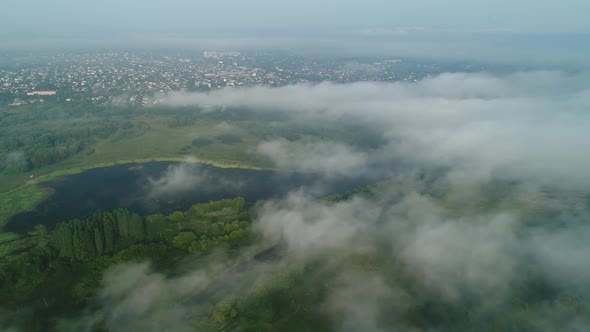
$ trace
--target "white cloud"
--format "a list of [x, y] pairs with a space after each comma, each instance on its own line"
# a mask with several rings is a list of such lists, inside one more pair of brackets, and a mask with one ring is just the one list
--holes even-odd
[[173, 165], [168, 167], [162, 176], [156, 179], [152, 178], [148, 179], [148, 184], [147, 193], [148, 198], [156, 198], [165, 195], [174, 195], [193, 190], [202, 183], [204, 182], [209, 175], [195, 159], [187, 158], [185, 161], [177, 165]]
[[[256, 151], [272, 159], [279, 167], [326, 174], [351, 174], [383, 156], [432, 168], [447, 168], [446, 178], [437, 182], [427, 177], [400, 175], [402, 179], [383, 186], [371, 200], [359, 197], [336, 203], [319, 202], [304, 192], [292, 193], [283, 201], [268, 201], [258, 207], [254, 228], [272, 243], [280, 240], [287, 244], [287, 258], [305, 259], [322, 257], [335, 266], [345, 266], [350, 256], [370, 257], [378, 252], [380, 261], [362, 272], [350, 268], [337, 274], [335, 287], [330, 288], [322, 308], [339, 320], [341, 331], [380, 331], [381, 311], [392, 315], [397, 325], [389, 327], [404, 331], [423, 331], [405, 320], [403, 315], [427, 295], [445, 304], [474, 305], [475, 327], [516, 299], [513, 291], [533, 277], [550, 280], [555, 287], [565, 286], [585, 290], [590, 271], [585, 265], [589, 228], [583, 222], [588, 214], [570, 212], [567, 204], [546, 205], [536, 202], [535, 208], [557, 208], [575, 222], [561, 225], [536, 220], [533, 228], [525, 207], [518, 209], [493, 206], [481, 185], [499, 179], [515, 179], [522, 183], [502, 195], [504, 200], [521, 199], [519, 195], [527, 195], [537, 200], [545, 185], [557, 186], [553, 193], [561, 196], [560, 187], [590, 190], [590, 179], [586, 174], [590, 166], [590, 156], [584, 152], [588, 142], [590, 90], [585, 76], [548, 72], [530, 72], [499, 77], [486, 74], [445, 74], [414, 83], [360, 83], [341, 85], [327, 83], [276, 88], [223, 89], [206, 94], [169, 94], [167, 103], [207, 106], [211, 108], [246, 106], [260, 110], [289, 112], [299, 121], [330, 121], [343, 117], [366, 120], [374, 131], [384, 134], [389, 142], [377, 151], [360, 151], [344, 143], [307, 138], [299, 141], [278, 140], [261, 143]], [[121, 312], [160, 318], [165, 322], [171, 317], [166, 309], [151, 312], [153, 303], [167, 303], [167, 297], [176, 292], [159, 286], [163, 282], [160, 276], [148, 273], [141, 290], [121, 297], [117, 294], [136, 286], [124, 283], [104, 289], [117, 305], [113, 307], [130, 306]], [[570, 308], [552, 303], [538, 305], [527, 312], [534, 322], [534, 330], [551, 331], [563, 326], [578, 327], [589, 321]], [[189, 163], [167, 171], [163, 178], [152, 182], [160, 193], [181, 191], [199, 184], [200, 176], [194, 177]], [[474, 201], [487, 203], [485, 208], [467, 212]], [[575, 203], [582, 210], [587, 210], [587, 205]]]
[[218, 131], [221, 132], [231, 132], [235, 130], [237, 128], [225, 121], [223, 121], [213, 126], [213, 129]]
[[312, 172], [330, 176], [335, 175], [359, 174], [363, 172], [367, 161], [367, 155], [363, 152], [357, 151], [350, 147], [336, 142], [314, 140], [290, 141], [283, 139], [264, 142], [258, 145], [257, 149], [257, 153], [271, 159], [280, 169], [288, 169], [303, 172]]
[[[171, 93], [165, 98], [170, 105], [198, 105], [214, 109], [221, 107], [248, 107], [263, 111], [285, 111], [309, 121], [328, 123], [343, 116], [372, 124], [375, 130], [389, 138], [390, 144], [381, 154], [397, 160], [417, 162], [431, 166], [451, 167], [458, 171], [485, 177], [500, 176], [538, 181], [553, 185], [590, 187], [590, 178], [586, 177], [584, 170], [590, 168], [590, 157], [582, 151], [590, 142], [587, 131], [590, 126], [590, 86], [587, 76], [566, 74], [558, 72], [526, 72], [503, 76], [494, 76], [490, 74], [444, 74], [413, 83], [385, 83], [363, 82], [348, 84], [323, 83], [314, 85], [296, 85], [277, 88], [258, 87], [248, 88], [230, 88], [195, 94]], [[262, 152], [278, 150], [289, 143], [283, 142], [262, 146]], [[293, 143], [292, 148], [296, 151], [301, 146]], [[289, 159], [277, 157], [278, 162]]]

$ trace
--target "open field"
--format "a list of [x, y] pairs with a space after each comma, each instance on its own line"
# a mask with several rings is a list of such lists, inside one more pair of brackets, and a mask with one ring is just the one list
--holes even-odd
[[27, 184], [29, 185], [24, 185], [16, 189], [0, 194], [0, 228], [14, 215], [22, 212], [26, 212], [34, 209], [36, 205], [51, 195], [51, 189], [43, 188], [34, 184]]
[[[207, 160], [221, 164], [254, 166], [255, 161], [248, 152], [256, 146], [256, 139], [237, 126], [231, 129], [231, 134], [239, 137], [241, 141], [230, 144], [225, 144], [216, 137], [226, 133], [226, 131], [215, 127], [215, 123], [208, 121], [199, 121], [190, 126], [170, 128], [160, 118], [140, 118], [135, 121], [144, 123], [149, 127], [140, 134], [129, 137], [115, 137], [97, 142], [92, 148], [94, 153], [83, 153], [69, 160], [64, 161], [60, 168], [70, 168], [70, 166], [90, 165], [105, 162], [112, 162], [120, 160], [128, 160], [156, 158], [173, 158], [177, 159], [186, 156], [192, 156], [198, 159]], [[204, 146], [193, 146], [192, 141], [199, 138], [209, 139], [211, 143]]]
[[[63, 175], [75, 174], [92, 168], [103, 167], [126, 163], [138, 163], [156, 161], [182, 161], [189, 157], [205, 164], [223, 168], [268, 169], [272, 168], [267, 162], [259, 159], [252, 153], [258, 143], [258, 139], [250, 133], [256, 131], [255, 127], [261, 125], [253, 123], [241, 123], [229, 125], [231, 129], [221, 128], [214, 122], [205, 120], [199, 121], [190, 126], [170, 128], [161, 117], [139, 117], [133, 121], [141, 124], [146, 128], [128, 135], [115, 135], [106, 139], [100, 139], [80, 153], [57, 163], [39, 168], [27, 173], [17, 173], [0, 175], [0, 192], [5, 192], [18, 188], [28, 181], [30, 175], [34, 175], [37, 181], [47, 181]], [[236, 137], [236, 141], [224, 142], [221, 138], [227, 136]], [[191, 143], [197, 139], [208, 142], [197, 146]]]

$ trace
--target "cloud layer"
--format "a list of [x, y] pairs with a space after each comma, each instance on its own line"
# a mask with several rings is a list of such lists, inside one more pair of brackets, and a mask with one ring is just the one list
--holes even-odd
[[[396, 199], [399, 182], [386, 186], [377, 200], [358, 198], [333, 204], [327, 204], [308, 199], [304, 193], [294, 193], [284, 201], [265, 204], [260, 211], [257, 227], [266, 237], [282, 239], [288, 246], [288, 253], [297, 257], [325, 257], [333, 264], [339, 260], [346, 262], [355, 257], [369, 259], [379, 252], [388, 258], [376, 265], [370, 262], [368, 267], [341, 269], [334, 286], [323, 305], [341, 331], [428, 331], [407, 320], [407, 315], [427, 299], [435, 299], [446, 306], [468, 306], [474, 320], [461, 330], [485, 329], [485, 320], [498, 314], [505, 315], [520, 298], [533, 280], [545, 280], [551, 289], [566, 289], [585, 299], [589, 290], [586, 283], [589, 276], [582, 257], [590, 250], [590, 245], [583, 239], [590, 230], [590, 225], [577, 218], [569, 219], [570, 226], [556, 226], [559, 221], [555, 220], [532, 227], [525, 222], [525, 214], [507, 210], [471, 215], [445, 207], [434, 197], [407, 191], [400, 200]], [[551, 331], [561, 328], [572, 332], [590, 323], [590, 317], [577, 311], [576, 307], [559, 304], [560, 299], [553, 303], [529, 303], [527, 324], [533, 324], [535, 331]], [[390, 316], [392, 325], [382, 326], [383, 315]], [[440, 321], [438, 327], [442, 332], [450, 329]], [[542, 290], [535, 290], [538, 296], [544, 296]]]
[[[590, 188], [590, 156], [584, 152], [588, 142], [590, 91], [587, 76], [550, 72], [527, 72], [498, 77], [488, 74], [446, 74], [411, 83], [360, 83], [341, 85], [328, 83], [272, 88], [221, 89], [207, 94], [172, 93], [166, 97], [168, 105], [196, 105], [209, 108], [246, 107], [268, 112], [286, 112], [299, 124], [311, 121], [328, 125], [341, 120], [363, 123], [386, 139], [386, 143], [372, 151], [363, 151], [346, 143], [316, 138], [296, 140], [279, 139], [261, 143], [255, 152], [273, 160], [278, 167], [334, 175], [352, 175], [369, 171], [368, 165], [377, 161], [398, 161], [419, 167], [399, 172], [396, 177], [372, 189], [370, 194], [336, 202], [319, 201], [305, 191], [296, 191], [279, 201], [268, 201], [256, 207], [254, 229], [269, 243], [283, 242], [287, 248], [281, 263], [321, 259], [335, 275], [320, 306], [323, 312], [333, 318], [335, 327], [342, 331], [468, 331], [489, 329], [494, 319], [517, 320], [531, 331], [583, 331], [590, 323], [590, 318], [576, 304], [590, 301], [590, 272], [584, 259], [590, 250], [587, 193]], [[109, 324], [124, 316], [129, 329], [141, 328], [145, 314], [163, 324], [176, 320], [193, 307], [151, 307], [155, 303], [165, 303], [176, 294], [172, 285], [178, 282], [199, 283], [198, 270], [178, 279], [167, 279], [146, 270], [142, 265], [112, 271], [106, 278], [102, 298], [107, 303]], [[182, 165], [153, 183], [164, 192], [180, 190], [187, 184], [196, 185], [198, 180], [188, 180]], [[442, 323], [449, 308], [465, 311], [464, 325], [448, 327]], [[114, 282], [130, 272], [135, 280], [143, 280], [140, 293], [133, 291], [136, 285]], [[545, 291], [577, 294], [573, 301], [546, 295]], [[433, 307], [431, 319], [411, 316]], [[535, 303], [534, 296], [548, 296]]]
[[258, 145], [257, 149], [257, 153], [268, 158], [274, 162], [276, 166], [282, 169], [290, 169], [302, 172], [318, 173], [329, 176], [334, 175], [348, 175], [363, 172], [367, 162], [367, 157], [366, 153], [355, 150], [348, 146], [336, 142], [324, 141], [304, 140], [295, 142], [284, 139], [264, 142]]
[[156, 179], [152, 178], [148, 179], [147, 197], [151, 199], [167, 195], [176, 195], [193, 190], [205, 181], [208, 175], [206, 171], [193, 159], [186, 159], [185, 161], [177, 165], [169, 166], [161, 177]]
[[[590, 157], [582, 151], [590, 141], [586, 133], [590, 125], [590, 84], [587, 75], [555, 72], [526, 72], [502, 76], [483, 73], [477, 74], [452, 73], [429, 78], [414, 83], [378, 83], [362, 82], [343, 85], [328, 83], [313, 85], [297, 85], [278, 88], [261, 87], [238, 89], [225, 89], [199, 94], [171, 93], [165, 99], [169, 105], [198, 105], [212, 110], [229, 107], [248, 107], [256, 110], [272, 112], [282, 111], [309, 121], [330, 123], [343, 118], [368, 124], [389, 141], [389, 146], [378, 154], [399, 160], [435, 166], [451, 167], [464, 176], [480, 178], [490, 177], [525, 178], [554, 185], [589, 186], [590, 180], [584, 174], [590, 166]], [[311, 161], [316, 156], [325, 159], [329, 168], [341, 169], [336, 160], [339, 154], [345, 154], [342, 165], [346, 167], [351, 160], [349, 151], [340, 146], [328, 152], [328, 141], [312, 147], [281, 141], [261, 145], [259, 151], [266, 155], [273, 155], [277, 164], [303, 164], [303, 168], [309, 168], [301, 158], [290, 158], [299, 150], [308, 150]], [[358, 154], [352, 158], [352, 165], [361, 164]], [[287, 144], [291, 152], [283, 152]]]
[[[590, 293], [584, 282], [590, 278], [582, 257], [590, 248], [583, 239], [590, 229], [584, 218], [589, 214], [583, 196], [590, 188], [590, 180], [586, 175], [590, 160], [584, 149], [590, 142], [587, 132], [590, 126], [590, 81], [587, 75], [555, 72], [527, 72], [505, 75], [451, 73], [409, 83], [358, 83], [343, 85], [328, 83], [271, 88], [224, 89], [205, 94], [173, 93], [166, 98], [170, 105], [197, 105], [212, 110], [230, 107], [245, 107], [268, 112], [286, 112], [299, 123], [307, 121], [329, 125], [337, 120], [364, 123], [388, 142], [374, 151], [359, 151], [343, 143], [308, 139], [296, 141], [282, 139], [260, 144], [257, 152], [269, 157], [281, 168], [350, 174], [378, 160], [400, 161], [424, 170], [442, 169], [443, 177], [425, 178], [410, 172], [382, 188], [376, 198], [368, 199], [360, 197], [333, 204], [319, 203], [304, 192], [293, 193], [283, 201], [266, 203], [259, 211], [256, 227], [266, 238], [280, 239], [288, 245], [288, 254], [298, 257], [328, 256], [333, 261], [353, 255], [370, 256], [386, 247], [394, 272], [382, 266], [370, 271], [342, 270], [338, 286], [329, 295], [324, 305], [342, 331], [423, 330], [404, 317], [424, 298], [433, 297], [449, 305], [472, 303], [472, 328], [483, 328], [481, 323], [518, 299], [514, 289], [526, 289], [532, 280], [546, 280], [552, 288], [573, 291], [583, 297]], [[588, 325], [590, 319], [556, 300], [529, 308], [529, 328], [539, 331], [550, 331], [560, 328], [573, 331]], [[379, 325], [384, 314], [393, 317], [390, 326]], [[497, 183], [513, 183], [498, 190]]]

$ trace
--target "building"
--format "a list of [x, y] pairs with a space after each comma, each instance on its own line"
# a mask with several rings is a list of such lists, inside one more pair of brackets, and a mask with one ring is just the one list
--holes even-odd
[[217, 59], [225, 57], [235, 57], [240, 56], [240, 52], [234, 51], [225, 52], [215, 51], [205, 51], [203, 54], [204, 58]]
[[57, 94], [57, 91], [55, 90], [30, 90], [26, 92], [27, 96], [53, 96]]

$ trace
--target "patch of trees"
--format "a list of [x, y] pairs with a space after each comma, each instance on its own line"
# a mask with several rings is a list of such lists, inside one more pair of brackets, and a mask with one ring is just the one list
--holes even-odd
[[155, 242], [166, 242], [177, 248], [191, 252], [208, 250], [211, 241], [216, 243], [239, 240], [245, 236], [248, 230], [248, 215], [243, 197], [230, 200], [225, 200], [203, 204], [196, 204], [186, 213], [177, 210], [168, 216], [159, 214], [143, 217], [124, 209], [119, 209], [109, 212], [96, 213], [86, 219], [76, 219], [58, 224], [52, 234], [52, 245], [61, 257], [67, 257], [77, 260], [87, 260], [107, 254], [112, 254], [133, 244]]
[[[160, 214], [142, 216], [123, 209], [96, 213], [84, 219], [75, 219], [58, 224], [53, 231], [48, 232], [41, 226], [33, 245], [22, 252], [17, 252], [0, 257], [0, 311], [4, 309], [14, 310], [26, 306], [32, 309], [26, 313], [24, 331], [47, 331], [56, 318], [70, 314], [93, 302], [96, 290], [100, 285], [103, 272], [113, 265], [133, 261], [150, 260], [157, 270], [173, 269], [187, 253], [198, 251], [207, 252], [213, 246], [226, 243], [233, 247], [245, 244], [244, 239], [248, 238], [249, 226], [247, 208], [243, 198], [194, 205], [188, 212], [176, 211], [167, 216]], [[32, 237], [31, 233], [21, 241]]]
[[168, 120], [168, 126], [171, 128], [184, 127], [191, 126], [196, 122], [197, 118], [195, 115], [191, 114], [176, 114], [172, 119]]
[[211, 318], [219, 330], [262, 331], [276, 331], [280, 330], [293, 331], [335, 331], [333, 320], [321, 307], [325, 302], [328, 291], [327, 287], [332, 279], [332, 273], [327, 269], [325, 264], [320, 266], [315, 262], [302, 264], [295, 264], [277, 273], [263, 284], [240, 297], [218, 304], [214, 310]]
[[148, 229], [146, 221], [140, 215], [132, 213], [123, 209], [118, 209], [110, 212], [97, 213], [83, 220], [75, 219], [68, 222], [59, 224], [53, 233], [53, 239], [52, 243], [58, 251], [60, 256], [69, 257], [80, 260], [87, 260], [105, 254], [112, 253], [126, 245], [143, 242], [151, 238], [157, 237], [157, 234], [148, 234]]
[[0, 154], [4, 154], [8, 156], [12, 153], [18, 153], [22, 156], [18, 162], [12, 163], [4, 163], [0, 167], [0, 171], [6, 171], [27, 172], [45, 166], [54, 164], [77, 154], [89, 146], [97, 139], [103, 139], [109, 137], [119, 130], [120, 125], [115, 122], [110, 121], [88, 126], [69, 126], [65, 125], [57, 129], [40, 129], [30, 130], [13, 133], [8, 133], [0, 134]]
[[193, 205], [187, 212], [186, 214], [188, 218], [198, 218], [213, 217], [216, 212], [220, 212], [217, 215], [233, 216], [232, 213], [236, 213], [235, 216], [241, 218], [247, 218], [246, 209], [246, 202], [242, 197], [238, 197], [233, 199], [216, 201], [208, 203], [202, 203]]
[[80, 102], [65, 103], [55, 102], [48, 102], [41, 104], [32, 104], [0, 112], [0, 172], [28, 172], [45, 166], [54, 164], [81, 153], [88, 153], [96, 141], [105, 139], [120, 140], [141, 135], [151, 128], [141, 119], [136, 119], [139, 113], [132, 108], [106, 107]]
[[194, 205], [185, 213], [178, 211], [171, 214], [168, 219], [178, 221], [181, 232], [173, 238], [172, 243], [175, 247], [189, 252], [202, 251], [207, 251], [210, 246], [225, 242], [235, 245], [240, 245], [247, 241], [247, 236], [249, 233], [249, 216], [246, 210], [246, 204], [244, 199], [240, 197], [230, 200], [226, 200]]

